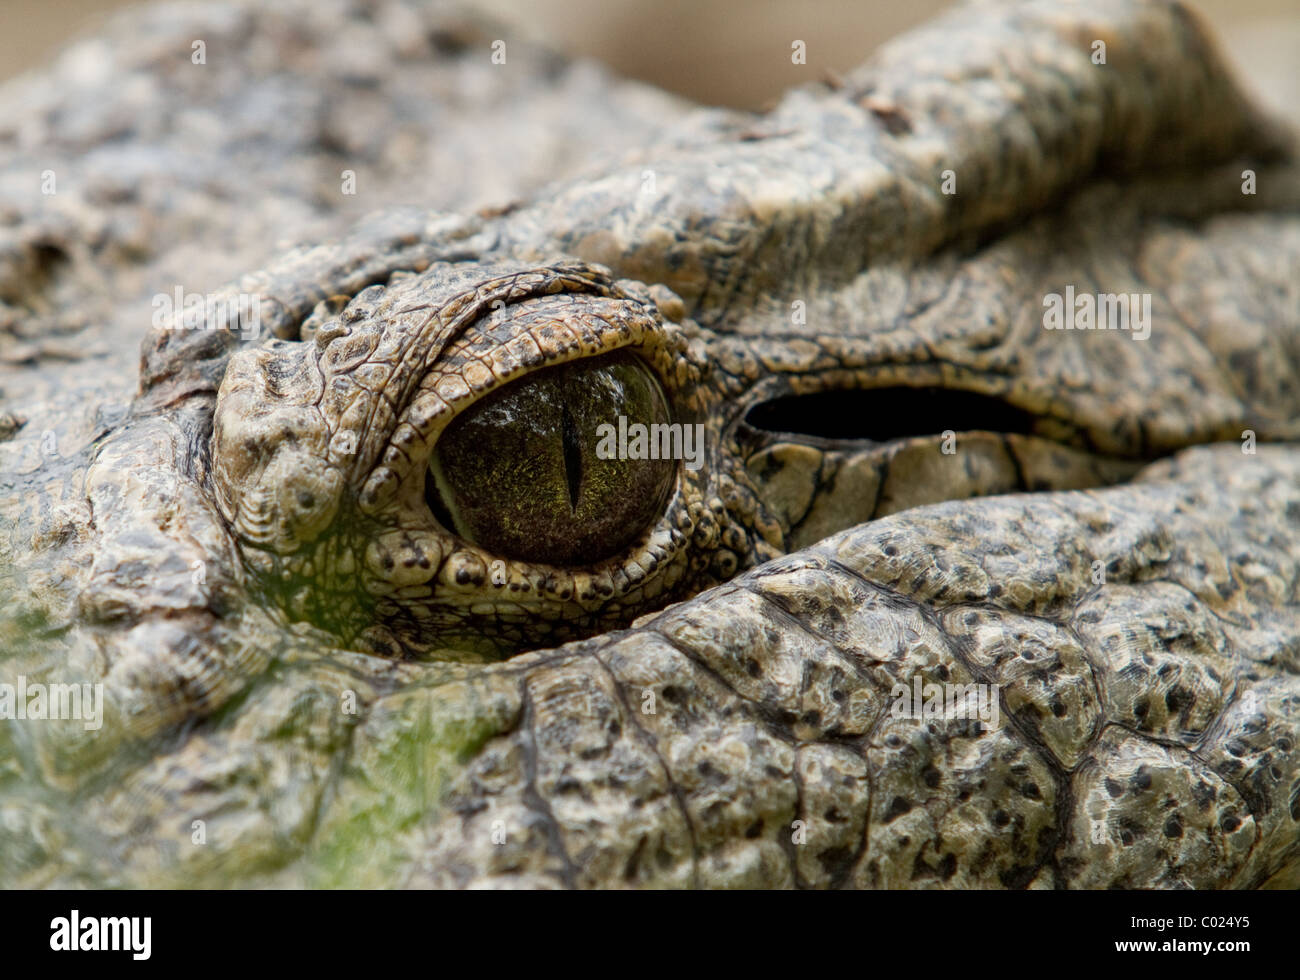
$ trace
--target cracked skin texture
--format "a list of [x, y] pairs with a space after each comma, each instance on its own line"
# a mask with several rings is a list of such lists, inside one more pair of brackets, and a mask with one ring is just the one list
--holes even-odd
[[[4, 182], [3, 336], [3, 677], [105, 683], [104, 728], [9, 722], [0, 733], [0, 876], [7, 885], [795, 886], [806, 887], [1294, 887], [1300, 879], [1300, 411], [1300, 323], [1293, 274], [1300, 257], [1300, 177], [1289, 139], [1238, 95], [1192, 14], [1163, 4], [1092, 2], [967, 7], [888, 45], [842, 84], [797, 90], [762, 117], [698, 109], [511, 47], [509, 72], [484, 73], [488, 34], [441, 8], [313, 6], [313, 17], [210, 7], [201, 25], [148, 9], [117, 22], [120, 54], [51, 67], [45, 80], [102, 74], [98, 125], [40, 104], [6, 138], [13, 174], [44, 154], [84, 158], [85, 180], [50, 208]], [[441, 526], [424, 500], [424, 475], [439, 433], [468, 406], [539, 368], [627, 347], [657, 375], [677, 418], [706, 426], [706, 466], [680, 473], [664, 512], [628, 547], [595, 566], [561, 569], [487, 553]], [[120, 379], [160, 282], [261, 299], [260, 331], [150, 330], [133, 393]], [[1151, 293], [1151, 335], [1041, 329], [1041, 296], [1071, 284], [1082, 291]], [[783, 397], [884, 390], [852, 438], [778, 432], [745, 422], [751, 409]], [[999, 685], [1000, 722], [892, 717], [889, 692], [912, 681]], [[220, 189], [237, 208], [207, 208], [218, 177], [185, 158], [173, 127], [130, 122], [213, 110], [243, 107], [214, 153], [252, 168]], [[417, 204], [363, 220], [320, 188], [356, 159], [378, 205], [409, 203], [415, 164], [452, 168]], [[567, 121], [531, 129], [550, 188], [517, 152], [455, 162], [456, 138], [526, 126], [535, 115]], [[160, 84], [200, 26], [237, 59], [223, 85]], [[957, 437], [953, 455], [888, 404], [920, 389]], [[364, 131], [325, 111], [281, 117], [263, 107], [309, 94], [371, 113]], [[256, 36], [277, 36], [303, 92], [248, 53]], [[974, 404], [1014, 409], [1016, 427], [984, 427]], [[572, 124], [572, 105], [600, 106], [609, 128]], [[135, 156], [96, 156], [125, 132]], [[355, 39], [347, 73], [330, 43]], [[1241, 170], [1258, 172], [1258, 194], [1241, 194]], [[1088, 59], [1095, 38], [1107, 40], [1107, 65]]]

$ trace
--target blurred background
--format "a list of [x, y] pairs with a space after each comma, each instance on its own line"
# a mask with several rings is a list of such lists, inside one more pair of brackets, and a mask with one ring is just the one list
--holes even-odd
[[[532, 38], [562, 52], [598, 58], [625, 74], [703, 102], [760, 109], [786, 87], [819, 78], [824, 71], [845, 73], [882, 41], [927, 18], [948, 4], [941, 0], [657, 0], [464, 0], [464, 4], [509, 25], [508, 38]], [[1300, 0], [1191, 0], [1218, 31], [1243, 80], [1277, 110], [1300, 122]], [[71, 37], [90, 32], [114, 9], [129, 5], [125, 0], [0, 0], [0, 80], [38, 65]], [[807, 43], [808, 66], [790, 64], [790, 43], [797, 38]]]

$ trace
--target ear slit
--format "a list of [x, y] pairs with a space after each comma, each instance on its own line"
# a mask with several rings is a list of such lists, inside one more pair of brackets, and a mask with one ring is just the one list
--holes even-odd
[[947, 388], [894, 386], [882, 388], [840, 389], [804, 395], [783, 396], [755, 404], [746, 414], [743, 421], [753, 429], [773, 433], [814, 436], [822, 439], [885, 442], [903, 438], [939, 434], [947, 430], [960, 431], [984, 430], [1008, 434], [1034, 435], [1036, 417], [996, 396]]

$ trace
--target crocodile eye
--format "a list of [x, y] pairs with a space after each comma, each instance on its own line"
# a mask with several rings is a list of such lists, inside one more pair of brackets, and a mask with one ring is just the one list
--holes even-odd
[[[670, 422], [667, 400], [660, 385], [643, 362], [629, 352], [619, 351], [539, 370], [494, 392], [453, 420], [435, 444], [427, 493], [431, 508], [441, 521], [466, 540], [496, 554], [526, 561], [558, 565], [589, 564], [621, 553], [659, 516], [675, 475], [676, 463], [669, 459], [599, 458], [618, 443], [608, 435], [619, 428], [622, 415], [630, 432], [633, 425], [661, 425]], [[626, 455], [645, 455], [632, 448]]]

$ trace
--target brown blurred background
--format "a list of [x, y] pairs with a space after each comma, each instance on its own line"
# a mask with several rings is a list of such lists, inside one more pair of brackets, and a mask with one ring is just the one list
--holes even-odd
[[[510, 25], [510, 36], [531, 37], [561, 51], [595, 57], [626, 73], [703, 102], [759, 108], [786, 87], [819, 78], [824, 70], [846, 72], [882, 41], [927, 18], [947, 4], [940, 0], [659, 0], [463, 0], [466, 4]], [[1273, 106], [1300, 122], [1300, 0], [1192, 0], [1220, 33], [1241, 77]], [[128, 5], [129, 0], [0, 0], [0, 79], [39, 65], [71, 37], [92, 32], [111, 10]], [[790, 64], [790, 43], [797, 38], [807, 43], [808, 65], [801, 67]]]

